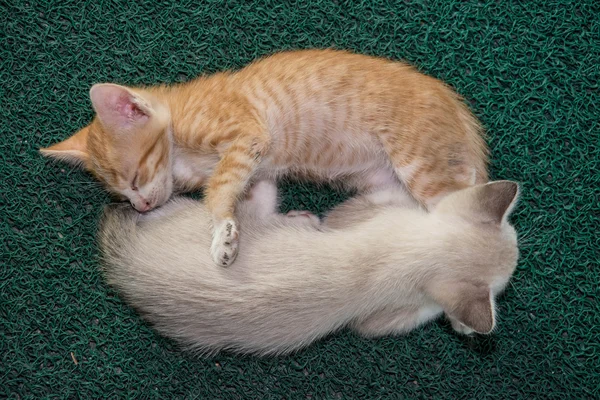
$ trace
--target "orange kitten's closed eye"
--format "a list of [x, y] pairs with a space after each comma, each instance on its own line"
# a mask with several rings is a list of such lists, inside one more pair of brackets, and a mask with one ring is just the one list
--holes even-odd
[[155, 100], [155, 107], [148, 94], [143, 95], [134, 90], [111, 84], [94, 85], [89, 93], [97, 115], [92, 123], [67, 140], [42, 150], [43, 154], [77, 163], [81, 163], [99, 178], [111, 192], [130, 201], [133, 207], [139, 211], [147, 211], [166, 202], [172, 193], [172, 178], [170, 162], [171, 142], [167, 131], [170, 119], [168, 109]]
[[175, 190], [206, 189], [205, 200], [213, 216], [213, 259], [219, 265], [230, 265], [237, 255], [238, 229], [234, 214], [236, 203], [252, 180], [264, 178], [276, 179], [285, 174], [326, 182], [341, 182], [347, 187], [364, 191], [391, 185], [404, 185], [421, 205], [432, 207], [449, 193], [474, 184], [487, 181], [487, 150], [480, 125], [458, 95], [440, 81], [424, 75], [404, 63], [335, 50], [304, 50], [279, 53], [256, 62], [237, 72], [215, 74], [170, 87], [129, 88], [112, 84], [94, 85], [89, 93], [97, 117], [89, 126], [65, 141], [41, 151], [46, 155], [83, 165], [101, 179], [112, 191], [127, 197], [137, 210], [146, 211], [164, 203]]

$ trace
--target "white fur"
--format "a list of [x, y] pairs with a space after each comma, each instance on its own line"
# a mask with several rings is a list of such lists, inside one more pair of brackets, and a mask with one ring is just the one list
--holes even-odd
[[[107, 280], [162, 333], [197, 351], [212, 352], [224, 349], [261, 354], [277, 354], [293, 351], [347, 325], [369, 337], [407, 332], [446, 312], [458, 332], [490, 332], [494, 325], [493, 299], [508, 281], [516, 265], [518, 254], [515, 230], [505, 220], [494, 226], [478, 221], [482, 208], [471, 220], [468, 208], [482, 196], [491, 195], [477, 187], [450, 195], [430, 214], [411, 204], [411, 199], [394, 200], [395, 196], [383, 193], [353, 199], [332, 211], [322, 227], [312, 218], [287, 217], [276, 213], [276, 190], [272, 184], [258, 183], [238, 210], [242, 239], [236, 262], [226, 270], [214, 264], [209, 253], [211, 216], [201, 203], [183, 199], [175, 199], [156, 211], [141, 216], [126, 207], [107, 211], [99, 234]], [[505, 209], [513, 206], [516, 191], [504, 196]], [[462, 205], [462, 216], [446, 212]]]

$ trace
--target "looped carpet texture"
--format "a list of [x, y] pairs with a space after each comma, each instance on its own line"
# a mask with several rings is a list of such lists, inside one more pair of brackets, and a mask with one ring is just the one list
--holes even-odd
[[[483, 1], [432, 0], [310, 1], [81, 1], [3, 0], [0, 4], [0, 398], [184, 398], [188, 399], [459, 398], [591, 399], [600, 397], [600, 264], [600, 154], [599, 150], [600, 4], [597, 0]], [[521, 235], [521, 258], [513, 282], [499, 302], [498, 330], [488, 337], [458, 337], [443, 319], [405, 336], [366, 340], [345, 330], [289, 357], [259, 358], [223, 354], [205, 359], [181, 353], [173, 343], [158, 336], [104, 284], [99, 271], [95, 232], [101, 210], [110, 198], [89, 174], [42, 158], [36, 150], [68, 136], [89, 122], [93, 114], [87, 93], [93, 83], [153, 84], [185, 81], [203, 73], [243, 66], [255, 58], [282, 49], [333, 47], [407, 60], [425, 72], [446, 81], [464, 95], [486, 127], [492, 152], [491, 177], [522, 182], [522, 199], [512, 219]], [[291, 182], [284, 184], [284, 209], [303, 208], [322, 213], [347, 196], [329, 189]]]

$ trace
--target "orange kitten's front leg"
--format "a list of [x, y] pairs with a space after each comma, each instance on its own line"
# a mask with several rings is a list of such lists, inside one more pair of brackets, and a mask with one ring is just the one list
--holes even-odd
[[260, 163], [264, 154], [268, 150], [269, 140], [267, 136], [242, 136], [233, 142], [229, 148], [225, 151], [208, 183], [206, 194], [206, 205], [213, 215], [213, 239], [211, 247], [211, 255], [215, 263], [221, 266], [230, 266], [237, 256], [239, 236], [239, 231], [234, 215], [235, 207], [238, 199], [243, 192], [252, 175]]

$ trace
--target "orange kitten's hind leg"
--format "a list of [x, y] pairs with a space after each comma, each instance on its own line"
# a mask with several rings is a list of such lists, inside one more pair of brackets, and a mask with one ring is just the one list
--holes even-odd
[[406, 184], [407, 187], [415, 199], [423, 205], [430, 211], [440, 200], [450, 193], [472, 186], [476, 183], [474, 170], [470, 167], [471, 171], [464, 174], [457, 174], [453, 175], [447, 171], [443, 171], [435, 170], [431, 172], [425, 171], [420, 171], [414, 179], [407, 179]]
[[447, 161], [443, 154], [440, 154], [438, 158], [431, 155], [426, 160], [415, 161], [411, 164], [404, 164], [396, 160], [395, 165], [401, 165], [394, 168], [396, 172], [407, 188], [415, 199], [429, 210], [433, 208], [442, 198], [451, 193], [482, 182], [482, 174], [478, 171], [476, 167], [468, 163], [458, 166], [449, 166]]
[[217, 165], [214, 173], [208, 182], [206, 193], [206, 205], [213, 215], [213, 239], [211, 247], [211, 256], [216, 264], [222, 266], [230, 266], [237, 256], [239, 236], [239, 231], [234, 215], [235, 207], [238, 199], [243, 192], [269, 146], [268, 136], [241, 136], [233, 142], [225, 152]]
[[473, 185], [487, 182], [487, 147], [478, 123], [462, 105], [456, 118], [448, 117], [448, 112], [444, 113], [432, 111], [413, 118], [411, 125], [404, 127], [404, 132], [384, 132], [379, 136], [391, 161], [396, 174], [417, 201], [428, 209], [432, 208], [446, 195]]

